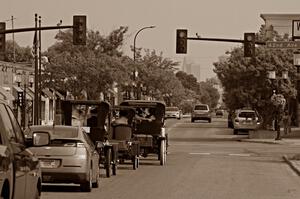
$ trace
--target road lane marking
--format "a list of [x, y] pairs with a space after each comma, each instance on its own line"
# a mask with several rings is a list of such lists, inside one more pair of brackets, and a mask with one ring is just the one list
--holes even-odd
[[237, 156], [248, 157], [252, 155], [250, 154], [227, 154], [230, 156]]
[[211, 153], [188, 153], [191, 155], [211, 155]]

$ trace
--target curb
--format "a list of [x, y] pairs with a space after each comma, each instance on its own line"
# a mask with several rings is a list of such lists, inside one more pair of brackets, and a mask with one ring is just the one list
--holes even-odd
[[256, 140], [252, 140], [248, 139], [250, 140], [244, 139], [240, 139], [237, 141], [244, 142], [258, 143], [269, 144], [278, 144], [282, 145], [285, 143], [282, 143], [274, 141], [268, 141], [260, 140], [262, 141]]
[[286, 163], [291, 167], [298, 176], [300, 176], [300, 171], [298, 167], [292, 162], [290, 161], [286, 155], [284, 155], [283, 158]]

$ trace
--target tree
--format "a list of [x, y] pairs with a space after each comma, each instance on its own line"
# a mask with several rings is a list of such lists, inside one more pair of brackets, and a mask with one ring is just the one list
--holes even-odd
[[115, 82], [120, 84], [130, 78], [130, 74], [122, 61], [124, 58], [120, 49], [121, 48], [125, 32], [127, 31], [127, 27], [121, 27], [118, 29], [113, 31], [107, 37], [103, 36], [97, 31], [88, 31], [87, 38], [87, 46], [74, 46], [72, 43], [72, 31], [59, 31], [55, 38], [59, 41], [50, 47], [46, 53], [50, 60], [50, 63], [47, 69], [47, 73], [51, 73], [53, 79], [57, 82], [56, 86], [61, 89], [70, 91], [75, 97], [79, 97], [83, 90], [87, 92], [88, 99], [98, 99], [101, 92], [106, 94]]
[[[295, 98], [296, 94], [294, 80], [295, 68], [292, 60], [293, 56], [291, 50], [281, 49], [272, 50], [268, 49], [264, 46], [258, 46], [256, 49], [256, 56], [254, 60], [244, 58], [242, 47], [237, 47], [227, 53], [229, 56], [227, 60], [214, 63], [214, 71], [221, 82], [224, 89], [224, 98], [226, 106], [230, 109], [233, 110], [247, 106], [251, 107], [257, 110], [264, 119], [264, 127], [271, 122], [274, 109], [270, 99], [274, 89], [278, 92], [284, 95], [286, 99], [290, 99]], [[284, 81], [280, 80], [273, 82], [269, 80], [267, 75], [269, 70], [273, 70], [277, 71], [277, 76], [285, 70], [289, 71], [290, 77], [289, 79]], [[260, 38], [260, 40], [267, 40], [266, 35], [266, 31], [263, 26], [260, 31], [256, 36], [256, 39]], [[282, 40], [282, 38], [275, 33], [271, 39]]]
[[[17, 43], [12, 41], [13, 40], [9, 40], [7, 41], [6, 42], [6, 48], [5, 61], [10, 62], [14, 62], [12, 61], [19, 62], [31, 62], [31, 61], [33, 57], [31, 51], [33, 49], [28, 46], [26, 47], [20, 47]], [[15, 61], [14, 58], [14, 52], [13, 48], [15, 48]]]

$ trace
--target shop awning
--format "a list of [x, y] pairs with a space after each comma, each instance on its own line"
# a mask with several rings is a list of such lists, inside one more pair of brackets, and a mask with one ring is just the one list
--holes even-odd
[[59, 91], [52, 89], [49, 90], [54, 92], [55, 90], [55, 93], [56, 97], [57, 97], [62, 100], [65, 98]]
[[43, 89], [42, 91], [45, 95], [51, 99], [55, 99], [55, 97], [52, 92], [47, 89]]
[[12, 101], [15, 100], [15, 97], [9, 92], [4, 89], [5, 88], [0, 87], [0, 98], [3, 98], [4, 100], [8, 100]]

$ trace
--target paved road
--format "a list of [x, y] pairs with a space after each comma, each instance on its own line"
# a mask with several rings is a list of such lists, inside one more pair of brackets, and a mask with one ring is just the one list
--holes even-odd
[[110, 178], [102, 178], [99, 188], [95, 189], [90, 193], [80, 193], [77, 187], [45, 187], [42, 198], [55, 198], [74, 199], [78, 198], [82, 199], [86, 198], [123, 199], [151, 199], [155, 198], [170, 199], [221, 199], [290, 199], [300, 198], [300, 179], [281, 159], [281, 154], [292, 154], [299, 151], [299, 146], [288, 146], [238, 142], [238, 139], [248, 135], [232, 135], [232, 130], [226, 127], [226, 120], [218, 118], [211, 123], [202, 122], [192, 123], [187, 119], [179, 120], [168, 120], [167, 124], [170, 142], [168, 158], [166, 166], [162, 167], [154, 156], [141, 160], [141, 167], [135, 171], [131, 170], [131, 165], [123, 165], [118, 171], [118, 175]]

